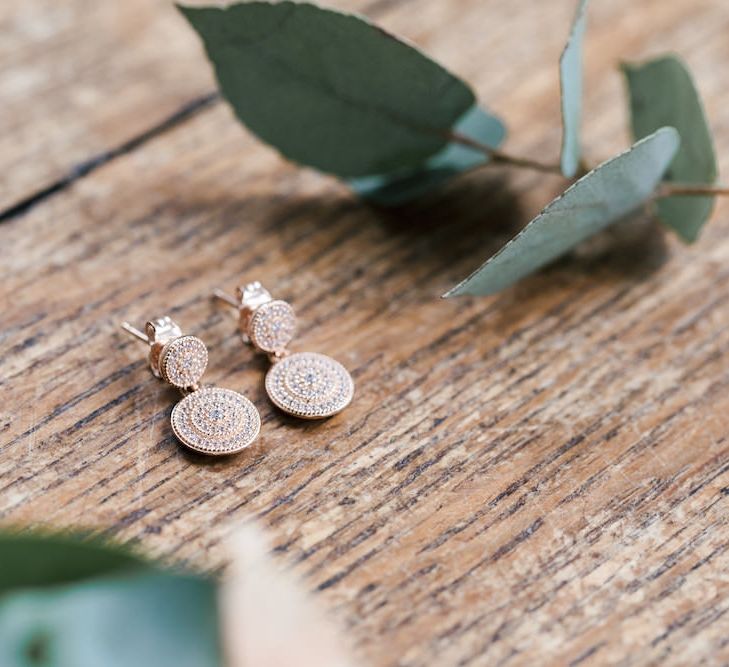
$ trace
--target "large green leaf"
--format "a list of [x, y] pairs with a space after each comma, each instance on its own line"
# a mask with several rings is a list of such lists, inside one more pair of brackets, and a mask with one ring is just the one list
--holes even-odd
[[242, 122], [264, 140], [278, 148], [286, 157], [345, 178], [386, 174], [419, 167], [448, 144], [451, 128], [474, 107], [475, 97], [470, 87], [412, 46], [401, 41], [360, 17], [322, 8], [312, 4], [286, 1], [280, 2], [243, 2], [225, 7], [179, 7], [202, 38], [217, 75], [220, 88]]
[[567, 44], [561, 56], [560, 62], [561, 104], [563, 127], [563, 134], [561, 158], [561, 168], [565, 176], [572, 177], [577, 173], [582, 156], [581, 141], [582, 92], [583, 82], [582, 47], [586, 25], [586, 15], [588, 0], [580, 0]]
[[[681, 147], [666, 175], [666, 180], [687, 183], [712, 184], [717, 180], [718, 171], [711, 133], [700, 98], [688, 69], [678, 57], [669, 55], [638, 65], [624, 65], [623, 69], [628, 84], [633, 132], [636, 138], [644, 137], [664, 125], [674, 126], [682, 137]], [[684, 240], [691, 242], [697, 239], [703, 225], [710, 216], [714, 202], [714, 197], [675, 196], [658, 200], [658, 213], [661, 220], [676, 231]]]
[[654, 192], [678, 148], [681, 139], [675, 129], [667, 127], [659, 130], [635, 144], [631, 149], [604, 163], [583, 177], [551, 203], [512, 240], [468, 278], [444, 296], [492, 294], [508, 286], [562, 255], [582, 241], [639, 208]]
[[[451, 142], [447, 146], [427, 160], [421, 167], [398, 172], [394, 174], [369, 176], [350, 180], [350, 185], [360, 195], [376, 203], [384, 205], [399, 205], [422, 195], [429, 190], [440, 185], [455, 175], [487, 163], [489, 157], [483, 152], [458, 143]], [[503, 124], [497, 119], [474, 106], [453, 128], [458, 134], [466, 136], [495, 149], [503, 142], [506, 133]]]
[[211, 583], [197, 578], [146, 573], [87, 581], [80, 584], [12, 593], [0, 597], [0, 666], [11, 667], [219, 667], [221, 663], [218, 635], [215, 590]]

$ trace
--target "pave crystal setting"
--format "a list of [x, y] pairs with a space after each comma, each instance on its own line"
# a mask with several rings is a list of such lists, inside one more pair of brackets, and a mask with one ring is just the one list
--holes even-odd
[[252, 443], [260, 432], [260, 415], [252, 402], [240, 394], [232, 390], [214, 387], [205, 387], [190, 394], [174, 406], [171, 417], [172, 428], [178, 439], [190, 449], [209, 455], [219, 455], [232, 454], [240, 451]]
[[272, 402], [283, 411], [300, 418], [315, 419], [329, 417], [341, 411], [351, 402], [354, 391], [354, 383], [348, 371], [338, 362], [330, 357], [317, 353], [306, 352], [292, 354], [275, 363], [267, 373], [265, 381], [266, 390]]
[[206, 369], [208, 361], [208, 353], [204, 342], [195, 336], [185, 335], [174, 339], [165, 346], [162, 352], [159, 368], [162, 378], [174, 386], [182, 389], [195, 386], [202, 377]]
[[282, 351], [293, 338], [296, 330], [296, 317], [293, 309], [286, 301], [274, 300], [263, 304], [256, 309], [250, 319], [248, 327], [248, 334], [253, 344], [264, 352], [273, 353]]

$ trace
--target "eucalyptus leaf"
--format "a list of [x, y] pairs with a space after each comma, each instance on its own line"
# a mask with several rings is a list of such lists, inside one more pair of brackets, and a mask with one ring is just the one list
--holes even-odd
[[[416, 169], [410, 169], [387, 175], [376, 175], [349, 180], [350, 186], [361, 196], [378, 204], [387, 206], [403, 204], [442, 184], [455, 175], [486, 164], [490, 160], [484, 152], [458, 143], [451, 142]], [[454, 127], [454, 131], [492, 148], [498, 148], [504, 140], [506, 133], [504, 125], [497, 118], [474, 106]]]
[[589, 0], [580, 0], [567, 44], [561, 56], [560, 62], [561, 104], [563, 127], [563, 134], [561, 158], [561, 168], [564, 175], [571, 178], [577, 173], [580, 163], [582, 154], [581, 143], [581, 127], [583, 83], [582, 49], [587, 20], [586, 13]]
[[64, 667], [218, 667], [222, 664], [218, 639], [215, 589], [210, 582], [198, 578], [145, 573], [89, 580], [79, 584], [15, 592], [0, 597], [0, 664], [4, 667], [36, 667], [43, 664]]
[[416, 169], [448, 145], [452, 128], [475, 105], [475, 95], [468, 85], [416, 49], [360, 17], [322, 8], [306, 2], [243, 2], [223, 7], [178, 7], [202, 38], [223, 94], [244, 124], [290, 159], [348, 179]]
[[[686, 65], [677, 56], [669, 55], [638, 65], [623, 65], [630, 96], [630, 105], [633, 134], [638, 139], [654, 131], [658, 126], [671, 125], [679, 131], [682, 139], [681, 147], [666, 175], [666, 180], [687, 183], [713, 184], [717, 180], [718, 171], [711, 133], [699, 95]], [[710, 216], [714, 203], [714, 197], [676, 196], [658, 200], [658, 214], [662, 222], [676, 231], [684, 240], [691, 242], [697, 239], [703, 225]]]
[[467, 279], [447, 293], [446, 297], [461, 295], [484, 295], [494, 293], [512, 284], [564, 254], [579, 243], [639, 208], [654, 192], [679, 147], [680, 138], [675, 128], [665, 127], [639, 141], [627, 151], [602, 164], [576, 182], [559, 197], [553, 201], [514, 238]]

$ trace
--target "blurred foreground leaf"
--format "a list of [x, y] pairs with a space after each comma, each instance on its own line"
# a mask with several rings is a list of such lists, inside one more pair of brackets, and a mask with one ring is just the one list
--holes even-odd
[[0, 538], [2, 593], [0, 597], [0, 664], [4, 667], [167, 667], [217, 667], [221, 664], [215, 586], [205, 579], [175, 574], [165, 574], [126, 551], [102, 545], [98, 542], [75, 541], [70, 538], [12, 535]]
[[564, 175], [571, 178], [577, 173], [582, 156], [581, 141], [582, 93], [583, 83], [582, 47], [586, 25], [586, 13], [589, 0], [580, 0], [567, 44], [561, 56], [560, 61], [561, 103], [563, 125], [563, 132], [561, 162], [562, 171]]
[[[630, 95], [630, 105], [633, 133], [637, 140], [653, 132], [659, 127], [669, 125], [675, 127], [681, 135], [681, 145], [666, 175], [666, 180], [685, 183], [714, 184], [717, 178], [718, 171], [711, 133], [700, 98], [688, 69], [678, 57], [670, 55], [639, 65], [623, 65]], [[691, 242], [697, 239], [703, 225], [710, 216], [714, 203], [714, 197], [674, 196], [658, 200], [658, 213], [661, 221], [676, 231], [684, 240]]]
[[512, 240], [468, 278], [447, 293], [446, 297], [461, 295], [487, 295], [501, 290], [564, 254], [574, 246], [637, 209], [651, 197], [679, 147], [680, 139], [676, 129], [668, 127], [659, 130], [635, 144], [632, 148], [599, 166], [578, 181], [551, 203]]
[[357, 664], [349, 654], [349, 638], [335, 618], [329, 617], [320, 606], [320, 600], [308, 593], [307, 588], [283, 563], [271, 558], [271, 544], [254, 524], [248, 523], [240, 527], [232, 537], [229, 546], [232, 556], [225, 583], [221, 590], [221, 604], [227, 663], [227, 667], [353, 667]]
[[497, 119], [476, 108], [474, 92], [468, 85], [416, 49], [359, 16], [337, 12], [308, 3], [284, 2], [242, 2], [225, 7], [178, 7], [202, 38], [223, 94], [244, 124], [290, 159], [347, 179], [375, 177], [353, 183], [358, 190], [380, 201], [402, 201], [444, 180], [447, 176], [486, 160], [471, 150], [449, 146], [454, 128], [459, 122], [475, 126], [474, 137], [490, 144], [503, 139], [503, 127]]
[[15, 589], [29, 587], [38, 587], [69, 583], [103, 575], [149, 570], [155, 568], [151, 563], [140, 558], [124, 547], [113, 548], [97, 539], [82, 539], [55, 534], [47, 535], [36, 533], [13, 533], [0, 535], [0, 595]]

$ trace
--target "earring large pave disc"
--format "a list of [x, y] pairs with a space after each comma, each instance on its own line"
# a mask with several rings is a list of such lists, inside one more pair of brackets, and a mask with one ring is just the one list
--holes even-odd
[[354, 383], [348, 371], [337, 361], [323, 354], [305, 352], [291, 354], [276, 362], [268, 371], [265, 381], [266, 390], [272, 402], [284, 412], [304, 419], [318, 419], [331, 416], [341, 411], [351, 402], [354, 391]]
[[174, 406], [171, 417], [172, 429], [179, 440], [190, 449], [209, 455], [224, 455], [236, 453], [250, 445], [259, 434], [261, 422], [258, 411], [250, 400], [233, 390], [215, 387], [205, 387], [191, 393]]

